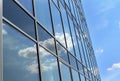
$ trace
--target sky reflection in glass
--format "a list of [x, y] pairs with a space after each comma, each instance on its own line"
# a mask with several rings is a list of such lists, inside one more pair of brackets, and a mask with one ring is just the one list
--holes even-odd
[[9, 25], [6, 23], [4, 23], [3, 26], [3, 41], [4, 39], [3, 44], [3, 68], [4, 68], [3, 70], [4, 74], [3, 72], [3, 77], [4, 81], [39, 81], [38, 72], [37, 57], [36, 44], [29, 39], [25, 37], [25, 36], [18, 32]]
[[59, 81], [59, 75], [58, 71], [57, 58], [51, 54], [41, 47], [39, 47], [40, 59], [41, 65], [42, 77], [42, 81]]

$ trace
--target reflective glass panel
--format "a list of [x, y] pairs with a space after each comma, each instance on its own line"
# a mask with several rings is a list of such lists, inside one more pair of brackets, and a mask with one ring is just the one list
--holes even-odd
[[62, 25], [60, 17], [60, 14], [57, 8], [53, 3], [51, 0], [51, 4], [52, 14], [54, 26], [55, 36], [58, 41], [66, 47], [64, 36], [63, 32]]
[[51, 51], [55, 53], [56, 53], [55, 49], [55, 45], [54, 40], [51, 36], [51, 35], [46, 32], [39, 24], [38, 26], [38, 30], [39, 42], [41, 45], [47, 48]]
[[58, 5], [58, 0], [53, 0], [53, 1], [56, 5], [57, 7]]
[[[18, 0], [30, 13], [33, 14], [33, 9], [32, 0]], [[28, 4], [30, 5], [25, 5]]]
[[72, 71], [73, 81], [80, 81], [79, 78], [78, 72], [76, 72], [76, 71], [72, 69]]
[[34, 24], [34, 20], [23, 11], [13, 0], [4, 0], [3, 3], [3, 9], [4, 7], [3, 12], [3, 16], [9, 20], [14, 24], [24, 31], [25, 32], [31, 36], [35, 38], [35, 31]]
[[70, 54], [69, 53], [70, 63], [73, 67], [77, 68], [76, 61], [75, 57], [74, 57]]
[[40, 22], [46, 29], [52, 33], [53, 33], [52, 28], [50, 16], [50, 12], [48, 2], [48, 0], [34, 0], [35, 4], [35, 11], [36, 9], [35, 13], [36, 11], [36, 16], [37, 18]]
[[69, 4], [69, 0], [65, 0], [65, 2], [68, 6]]
[[65, 9], [61, 3], [60, 6], [62, 17], [64, 27], [65, 31], [66, 40], [68, 49], [70, 52], [74, 54], [73, 44], [72, 41], [69, 27], [66, 13]]
[[81, 74], [83, 74], [83, 68], [82, 64], [78, 62], [78, 68]]
[[73, 4], [73, 0], [70, 0], [70, 3], [71, 13], [74, 17], [74, 11]]
[[60, 67], [61, 73], [62, 81], [71, 81], [70, 71], [68, 67], [62, 63], [60, 61]]
[[40, 58], [41, 66], [42, 77], [42, 81], [60, 81], [59, 78], [58, 67], [57, 62], [57, 58], [51, 54], [41, 47], [39, 47]]
[[26, 37], [20, 33], [16, 30], [6, 23], [4, 23], [3, 26], [3, 81], [39, 81], [38, 67], [37, 58], [36, 44]]
[[85, 81], [85, 78], [82, 74], [81, 77], [81, 81]]
[[88, 78], [88, 72], [87, 68], [84, 67], [84, 72], [86, 77]]
[[82, 40], [80, 37], [80, 40], [78, 42], [80, 49], [82, 61], [85, 66], [85, 62], [84, 53], [83, 44], [81, 40]]
[[68, 55], [66, 50], [57, 42], [56, 45], [57, 43], [57, 50], [59, 57], [61, 57], [64, 61], [68, 62]]

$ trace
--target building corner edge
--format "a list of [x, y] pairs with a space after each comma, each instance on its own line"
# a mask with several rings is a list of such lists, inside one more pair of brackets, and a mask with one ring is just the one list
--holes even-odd
[[0, 0], [0, 81], [3, 81], [3, 52], [2, 43], [3, 39], [2, 38], [2, 18], [3, 6], [3, 0]]

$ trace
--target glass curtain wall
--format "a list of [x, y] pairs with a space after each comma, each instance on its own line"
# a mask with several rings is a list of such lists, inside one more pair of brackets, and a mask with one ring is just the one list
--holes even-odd
[[[89, 38], [89, 35], [83, 11], [81, 6], [81, 1], [79, 0], [3, 0], [3, 16], [2, 13], [2, 0], [0, 0], [0, 18], [2, 19], [0, 22], [0, 40], [1, 45], [0, 48], [0, 81], [53, 81], [100, 81], [100, 77], [98, 72], [94, 70], [98, 69], [95, 58], [94, 53], [91, 42]], [[3, 72], [3, 80], [2, 79], [2, 70]], [[3, 66], [3, 71], [2, 69], [2, 64]], [[2, 56], [2, 52], [3, 50], [3, 54]], [[3, 58], [3, 63], [2, 61]]]

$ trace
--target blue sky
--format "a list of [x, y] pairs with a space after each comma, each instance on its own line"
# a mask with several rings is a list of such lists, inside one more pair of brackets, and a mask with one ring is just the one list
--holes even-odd
[[120, 0], [82, 0], [84, 10], [90, 34], [93, 45], [93, 46], [97, 60], [101, 77], [102, 81], [119, 81], [120, 79], [120, 46], [120, 4]]

